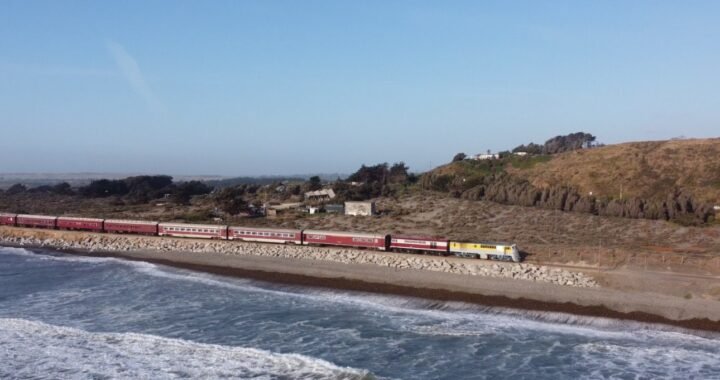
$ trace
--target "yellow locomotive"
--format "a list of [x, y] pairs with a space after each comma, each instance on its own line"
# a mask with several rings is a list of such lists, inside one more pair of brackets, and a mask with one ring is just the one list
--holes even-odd
[[515, 244], [487, 243], [465, 242], [460, 242], [450, 241], [449, 248], [449, 253], [461, 256], [485, 259], [511, 261], [516, 262], [520, 262], [520, 253]]

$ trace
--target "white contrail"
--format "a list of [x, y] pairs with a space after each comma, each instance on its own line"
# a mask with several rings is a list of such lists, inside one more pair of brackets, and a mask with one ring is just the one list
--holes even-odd
[[123, 46], [113, 41], [106, 42], [107, 48], [124, 77], [127, 79], [133, 89], [146, 103], [150, 110], [157, 112], [163, 111], [163, 107], [145, 80], [138, 64], [136, 60], [127, 52]]

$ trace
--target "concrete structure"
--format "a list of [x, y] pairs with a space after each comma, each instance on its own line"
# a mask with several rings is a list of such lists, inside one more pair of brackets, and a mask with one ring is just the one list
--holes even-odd
[[287, 210], [291, 209], [300, 208], [302, 207], [302, 203], [296, 202], [294, 203], [285, 203], [273, 205], [268, 205], [267, 204], [266, 209], [273, 209], [279, 211]]
[[333, 199], [336, 195], [332, 189], [323, 189], [319, 190], [307, 192], [304, 195], [306, 201], [325, 201]]
[[344, 205], [340, 204], [327, 204], [323, 207], [326, 213], [332, 213], [343, 214], [345, 213], [345, 209]]
[[375, 203], [373, 202], [345, 202], [345, 215], [362, 216], [368, 216], [376, 214]]

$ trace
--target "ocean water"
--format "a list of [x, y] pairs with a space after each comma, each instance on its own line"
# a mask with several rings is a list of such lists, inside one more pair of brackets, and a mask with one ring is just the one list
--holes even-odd
[[550, 313], [533, 313], [454, 303], [442, 303], [406, 298], [295, 287], [210, 275], [145, 263], [75, 256], [47, 250], [0, 247], [0, 378], [85, 379], [241, 378], [246, 379], [560, 379], [604, 378], [627, 379], [720, 379], [720, 335], [699, 333], [661, 326]]

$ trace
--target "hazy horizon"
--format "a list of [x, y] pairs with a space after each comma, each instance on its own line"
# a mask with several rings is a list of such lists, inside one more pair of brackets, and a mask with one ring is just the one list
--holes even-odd
[[0, 125], [1, 173], [165, 173], [177, 175], [257, 176], [296, 173], [352, 173], [362, 164], [403, 161], [416, 173], [450, 161], [454, 154], [505, 150], [529, 142], [541, 143], [554, 136], [580, 131], [592, 133], [603, 143], [666, 139], [681, 136], [700, 138], [717, 136], [720, 108], [717, 104], [720, 28], [716, 20], [720, 3], [710, 1], [688, 4], [673, 2], [451, 2], [233, 2], [129, 2], [100, 4], [95, 2], [7, 1], [0, 3]]

